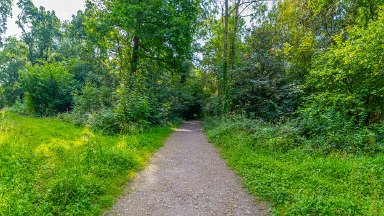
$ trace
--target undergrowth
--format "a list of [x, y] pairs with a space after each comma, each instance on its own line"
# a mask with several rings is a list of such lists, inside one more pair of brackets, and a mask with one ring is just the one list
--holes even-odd
[[374, 153], [350, 153], [348, 149], [339, 151], [325, 151], [312, 145], [311, 140], [307, 140], [301, 134], [300, 130], [291, 122], [279, 124], [270, 124], [256, 120], [251, 120], [240, 117], [217, 119], [206, 120], [205, 131], [209, 139], [219, 150], [228, 163], [242, 178], [247, 189], [254, 195], [261, 199], [271, 203], [274, 215], [384, 215], [384, 154], [379, 151]]
[[168, 127], [159, 127], [148, 129], [140, 133], [109, 136], [89, 129], [85, 127], [77, 127], [72, 124], [64, 122], [56, 118], [37, 118], [21, 116], [3, 112], [0, 116], [0, 215], [100, 215], [104, 209], [112, 205], [116, 196], [122, 192], [125, 185], [132, 177], [134, 173], [144, 166], [152, 152], [160, 147], [172, 130]]

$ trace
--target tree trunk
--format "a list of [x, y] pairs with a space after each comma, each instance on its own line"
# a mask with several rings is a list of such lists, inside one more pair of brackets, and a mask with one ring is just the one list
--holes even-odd
[[231, 46], [230, 62], [229, 83], [231, 83], [232, 82], [234, 66], [236, 54], [236, 45], [237, 39], [238, 25], [239, 9], [240, 1], [242, 0], [237, 0], [236, 4], [235, 2], [235, 6], [234, 25], [234, 29]]
[[227, 95], [229, 96], [232, 89], [233, 76], [234, 72], [234, 68], [236, 56], [236, 48], [238, 29], [239, 10], [239, 8], [241, 0], [237, 0], [235, 3], [235, 8], [234, 21], [233, 26], [234, 24], [232, 40], [231, 45], [230, 62], [228, 84], [227, 91]]
[[136, 75], [138, 66], [138, 62], [139, 58], [138, 54], [139, 50], [139, 38], [136, 34], [133, 39], [133, 48], [131, 60], [131, 73], [133, 76]]
[[[130, 81], [131, 87], [133, 87], [134, 81], [134, 80], [137, 76], [138, 67], [139, 59], [140, 38], [139, 36], [140, 28], [141, 17], [141, 13], [140, 11], [136, 12], [135, 29], [135, 30], [133, 38], [133, 44], [131, 60], [130, 65], [131, 63], [131, 68]], [[139, 5], [142, 1], [143, 0], [138, 0], [138, 3]]]
[[223, 70], [222, 74], [221, 91], [221, 105], [220, 103], [221, 114], [224, 114], [226, 109], [227, 97], [227, 92], [228, 72], [228, 22], [229, 18], [228, 7], [228, 0], [225, 0], [225, 6], [224, 4], [225, 9], [224, 22], [224, 32], [223, 51]]
[[119, 33], [117, 33], [119, 32], [115, 33], [115, 36], [117, 44], [117, 53], [118, 53], [117, 55], [119, 59], [119, 76], [121, 80], [123, 80], [124, 83], [126, 83], [126, 75], [125, 77], [123, 73], [124, 69], [123, 60], [123, 55], [121, 47], [121, 43], [119, 37]]

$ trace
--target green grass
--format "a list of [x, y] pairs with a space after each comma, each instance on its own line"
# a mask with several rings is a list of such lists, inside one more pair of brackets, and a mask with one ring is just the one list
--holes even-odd
[[20, 116], [2, 111], [0, 115], [0, 215], [100, 215], [104, 209], [112, 205], [117, 195], [121, 194], [127, 182], [133, 177], [134, 173], [143, 167], [152, 153], [161, 146], [172, 130], [168, 127], [157, 127], [138, 134], [109, 136], [94, 132], [84, 127], [77, 127], [54, 118], [37, 118]]
[[294, 147], [284, 150], [278, 146], [291, 146], [293, 141], [290, 129], [283, 126], [270, 125], [256, 121], [236, 119], [228, 119], [224, 120], [211, 120], [206, 123], [205, 130], [211, 143], [218, 147], [222, 155], [230, 166], [241, 176], [247, 189], [254, 195], [260, 199], [270, 202], [275, 215], [384, 215], [384, 154], [369, 156], [337, 153], [325, 155], [314, 152], [304, 148]]

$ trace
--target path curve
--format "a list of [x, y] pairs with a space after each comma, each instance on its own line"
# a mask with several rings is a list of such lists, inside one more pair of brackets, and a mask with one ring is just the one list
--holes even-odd
[[168, 138], [164, 146], [151, 159], [149, 165], [146, 169], [139, 173], [127, 189], [125, 195], [117, 202], [113, 208], [107, 215], [131, 215], [135, 216], [148, 215], [160, 216], [189, 215], [193, 216], [202, 215], [237, 215], [241, 216], [252, 215], [267, 215], [267, 209], [264, 205], [256, 206], [252, 197], [244, 191], [240, 182], [233, 172], [229, 170], [224, 161], [220, 158], [218, 153], [207, 141], [202, 131], [201, 121], [190, 121], [185, 123]]

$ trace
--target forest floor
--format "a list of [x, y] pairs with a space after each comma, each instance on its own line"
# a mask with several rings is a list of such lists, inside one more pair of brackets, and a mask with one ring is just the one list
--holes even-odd
[[139, 173], [132, 183], [127, 187], [125, 195], [118, 201], [108, 215], [268, 215], [268, 209], [266, 205], [262, 204], [255, 204], [254, 198], [244, 190], [239, 180], [220, 157], [217, 151], [207, 142], [206, 138], [202, 132], [201, 122], [195, 121], [191, 121], [185, 123], [170, 136], [161, 150], [155, 153], [146, 169]]

